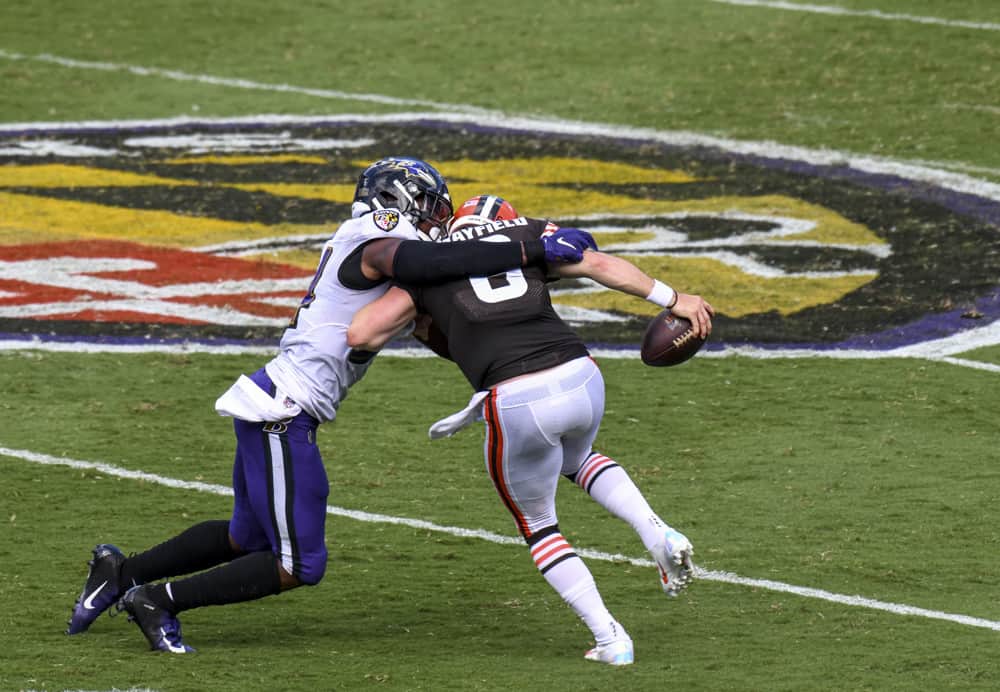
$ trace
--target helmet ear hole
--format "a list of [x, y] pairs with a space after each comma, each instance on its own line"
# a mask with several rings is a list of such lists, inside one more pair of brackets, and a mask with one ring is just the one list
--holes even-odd
[[387, 191], [383, 190], [376, 193], [373, 198], [381, 208], [385, 208], [390, 207], [395, 208], [399, 206], [398, 202], [396, 197]]

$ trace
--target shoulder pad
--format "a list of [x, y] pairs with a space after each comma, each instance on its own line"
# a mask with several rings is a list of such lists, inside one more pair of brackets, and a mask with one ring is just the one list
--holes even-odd
[[346, 221], [341, 225], [334, 236], [334, 240], [341, 242], [361, 242], [378, 238], [391, 237], [396, 237], [406, 240], [419, 240], [416, 229], [411, 222], [395, 210], [376, 210], [375, 212], [367, 213], [360, 217]]

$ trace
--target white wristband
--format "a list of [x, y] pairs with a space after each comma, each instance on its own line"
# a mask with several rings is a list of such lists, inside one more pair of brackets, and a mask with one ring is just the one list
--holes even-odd
[[646, 299], [646, 300], [665, 308], [672, 307], [676, 302], [677, 294], [674, 289], [658, 280], [654, 280], [653, 287]]

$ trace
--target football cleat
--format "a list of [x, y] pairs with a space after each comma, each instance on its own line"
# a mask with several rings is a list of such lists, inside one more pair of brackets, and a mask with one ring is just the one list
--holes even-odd
[[88, 562], [89, 573], [82, 591], [75, 604], [66, 634], [72, 635], [85, 632], [99, 615], [120, 599], [125, 590], [120, 581], [120, 572], [126, 556], [115, 546], [110, 544], [99, 544], [93, 550], [93, 558]]
[[631, 639], [626, 638], [616, 640], [604, 645], [594, 647], [586, 652], [585, 657], [586, 660], [594, 661], [616, 666], [629, 665], [634, 663], [634, 648]]
[[662, 589], [669, 597], [676, 597], [693, 579], [694, 566], [692, 561], [693, 547], [689, 540], [681, 533], [669, 527], [665, 530], [663, 539], [653, 547], [650, 551], [658, 568]]
[[157, 605], [148, 597], [145, 585], [131, 587], [116, 605], [116, 611], [127, 611], [129, 621], [136, 623], [148, 641], [152, 650], [170, 653], [181, 654], [193, 652], [193, 648], [183, 643], [181, 635], [181, 624], [173, 614]]

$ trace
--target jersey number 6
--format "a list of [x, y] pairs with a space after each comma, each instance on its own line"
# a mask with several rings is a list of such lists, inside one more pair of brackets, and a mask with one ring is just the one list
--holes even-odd
[[[495, 274], [487, 277], [470, 277], [470, 282], [477, 298], [486, 303], [497, 303], [518, 298], [527, 292], [528, 285], [520, 268], [508, 270], [504, 273]], [[511, 242], [509, 237], [502, 235], [493, 235], [483, 238], [483, 242]], [[502, 277], [506, 281], [502, 283], [497, 280]]]

